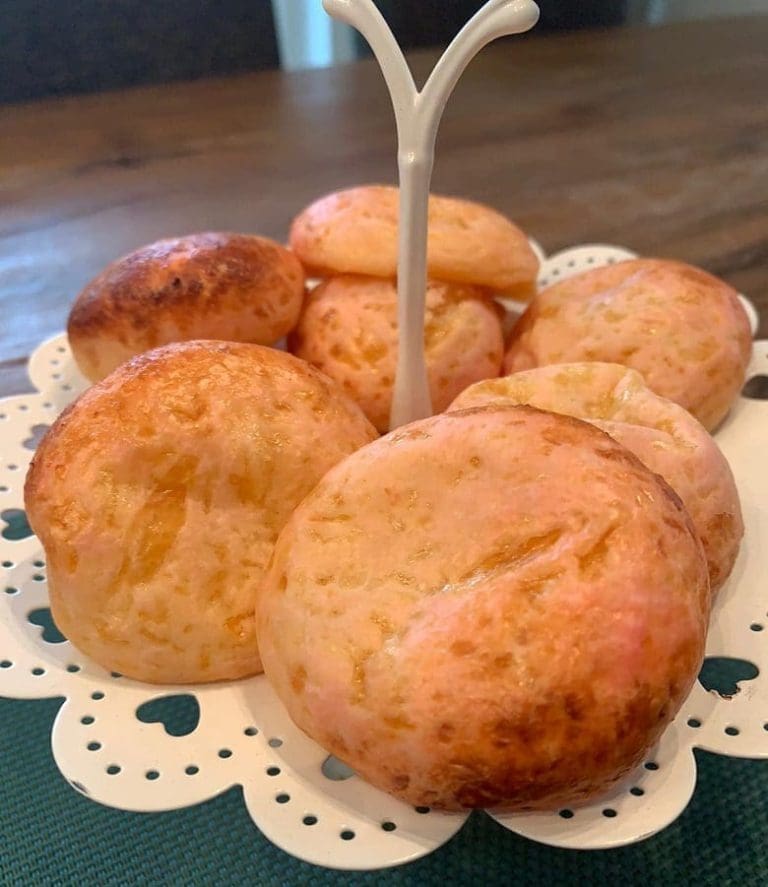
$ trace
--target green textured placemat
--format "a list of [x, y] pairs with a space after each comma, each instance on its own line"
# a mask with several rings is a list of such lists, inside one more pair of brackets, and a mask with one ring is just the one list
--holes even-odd
[[263, 838], [249, 818], [238, 788], [198, 807], [160, 814], [132, 814], [100, 806], [71, 790], [58, 772], [50, 753], [50, 730], [59, 700], [19, 701], [0, 699], [0, 882], [4, 885], [178, 885], [197, 884], [306, 885], [349, 884], [478, 885], [585, 885], [598, 883], [640, 885], [768, 885], [768, 763], [698, 755], [699, 783], [693, 801], [681, 818], [664, 832], [640, 844], [611, 851], [567, 851], [545, 847], [511, 834], [484, 815], [475, 814], [453, 840], [430, 856], [400, 868], [374, 873], [339, 873], [314, 867], [290, 858]]

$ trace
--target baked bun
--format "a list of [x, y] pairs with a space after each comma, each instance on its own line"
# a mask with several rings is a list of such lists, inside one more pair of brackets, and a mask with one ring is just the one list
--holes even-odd
[[649, 469], [663, 477], [681, 498], [701, 539], [707, 560], [712, 591], [718, 590], [732, 571], [744, 530], [738, 493], [728, 463], [714, 441], [697, 420], [681, 407], [653, 393], [646, 385], [639, 373], [616, 364], [590, 362], [549, 366], [475, 384], [459, 395], [449, 409], [464, 409], [493, 403], [511, 405], [524, 404], [590, 421], [635, 454]]
[[742, 386], [751, 352], [751, 335], [748, 320], [735, 292], [729, 285], [697, 268], [675, 261], [639, 258], [584, 272], [547, 288], [536, 296], [513, 330], [505, 361], [505, 372], [510, 373], [550, 364], [586, 361], [616, 362], [638, 370], [654, 392], [685, 407], [710, 431], [722, 421]]
[[81, 371], [90, 381], [98, 381], [131, 357], [166, 343], [199, 339], [216, 339], [269, 345], [277, 341], [295, 325], [304, 295], [304, 272], [297, 258], [286, 247], [265, 238], [248, 235], [211, 232], [158, 241], [112, 263], [80, 292], [70, 312], [67, 329], [72, 352]]
[[265, 672], [297, 725], [369, 782], [411, 804], [447, 808], [552, 809], [592, 799], [638, 765], [684, 701], [702, 662], [710, 599], [705, 559], [687, 513], [669, 486], [611, 438], [585, 422], [524, 407], [495, 407], [444, 414], [408, 425], [359, 450], [328, 473], [294, 513], [279, 537], [270, 571], [257, 597], [257, 629]]
[[[369, 185], [332, 193], [311, 204], [293, 222], [290, 234], [290, 245], [309, 272], [322, 277], [348, 273], [394, 278], [397, 272], [399, 191], [396, 187]], [[524, 232], [504, 216], [485, 205], [460, 199], [431, 195], [429, 199], [428, 242], [428, 271], [430, 276], [438, 279], [487, 287], [519, 299], [529, 299], [534, 293], [539, 262]]]
[[254, 600], [278, 534], [295, 507], [332, 465], [377, 435], [360, 411], [329, 379], [289, 354], [255, 345], [202, 341], [167, 346], [137, 357], [82, 395], [53, 425], [38, 448], [26, 479], [25, 498], [29, 522], [45, 548], [53, 619], [74, 645], [104, 667], [147, 682], [184, 683], [239, 678], [262, 670], [254, 632]]
[[[289, 349], [335, 379], [360, 406], [379, 431], [388, 431], [398, 350], [396, 282], [377, 278], [346, 275], [332, 278], [319, 286], [309, 295], [297, 327], [289, 338]], [[425, 331], [426, 360], [433, 406], [435, 412], [444, 410], [457, 394], [473, 382], [500, 374], [504, 348], [499, 309], [483, 290], [476, 287], [431, 281], [428, 286], [426, 298]]]

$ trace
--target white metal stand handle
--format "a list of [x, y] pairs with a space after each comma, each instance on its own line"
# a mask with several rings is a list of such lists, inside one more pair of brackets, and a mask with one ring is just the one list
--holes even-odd
[[323, 0], [324, 9], [332, 16], [356, 28], [367, 40], [381, 68], [391, 98], [396, 120], [398, 139], [398, 164], [400, 188], [398, 268], [398, 311], [399, 339], [398, 358], [390, 423], [390, 429], [432, 414], [424, 350], [424, 318], [427, 275], [427, 234], [428, 200], [437, 131], [447, 101], [466, 66], [486, 44], [501, 36], [522, 33], [535, 26], [540, 11], [532, 0], [489, 0], [457, 34], [435, 66], [422, 90], [417, 90], [411, 72], [400, 48], [373, 0]]

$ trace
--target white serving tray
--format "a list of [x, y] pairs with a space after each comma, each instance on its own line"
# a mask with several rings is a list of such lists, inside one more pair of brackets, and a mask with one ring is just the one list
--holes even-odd
[[[347, 771], [293, 725], [263, 676], [227, 684], [184, 687], [147, 685], [107, 673], [66, 642], [47, 641], [39, 624], [47, 606], [44, 555], [35, 536], [14, 540], [0, 537], [3, 585], [0, 590], [0, 695], [16, 698], [66, 697], [53, 726], [52, 749], [61, 773], [78, 791], [105, 805], [135, 811], [160, 811], [200, 803], [239, 783], [254, 823], [275, 845], [308, 862], [341, 869], [376, 869], [401, 864], [432, 852], [461, 828], [467, 816], [412, 808], [371, 787]], [[589, 807], [549, 814], [495, 816], [508, 829], [544, 843], [580, 849], [605, 848], [639, 841], [663, 829], [684, 810], [696, 786], [695, 746], [733, 757], [768, 757], [768, 657], [768, 553], [763, 545], [768, 533], [768, 473], [764, 468], [764, 440], [768, 425], [768, 402], [741, 397], [715, 437], [733, 468], [741, 496], [746, 526], [745, 540], [732, 577], [716, 600], [706, 655], [749, 660], [761, 673], [730, 698], [707, 691], [698, 683], [647, 763], [610, 796]], [[38, 393], [0, 399], [0, 514], [14, 521], [23, 505], [23, 481], [37, 436], [84, 387], [63, 334], [44, 342], [30, 358], [29, 375]], [[560, 252], [542, 262], [541, 285], [583, 270], [634, 256], [628, 250], [594, 244]], [[187, 695], [196, 699], [200, 715], [198, 726], [186, 735], [169, 735], [162, 723], [139, 721], [136, 710], [150, 701]], [[757, 342], [748, 377], [768, 374], [768, 342]], [[753, 307], [744, 300], [754, 331], [757, 319]]]

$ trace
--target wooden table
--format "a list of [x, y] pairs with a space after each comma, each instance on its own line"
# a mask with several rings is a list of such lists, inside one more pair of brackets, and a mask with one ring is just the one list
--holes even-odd
[[[488, 48], [469, 68], [449, 106], [440, 137], [433, 189], [485, 201], [508, 213], [550, 250], [576, 243], [605, 242], [629, 246], [642, 253], [678, 257], [703, 266], [749, 294], [763, 311], [762, 336], [768, 327], [768, 16], [657, 28], [513, 39]], [[394, 123], [379, 70], [371, 60], [343, 68], [294, 74], [273, 72], [1, 108], [0, 118], [0, 395], [29, 390], [23, 364], [36, 343], [64, 327], [68, 306], [83, 284], [112, 259], [155, 238], [205, 229], [244, 230], [284, 239], [291, 217], [310, 200], [329, 190], [367, 181], [395, 181]], [[412, 57], [417, 77], [431, 69], [434, 52]]]

